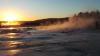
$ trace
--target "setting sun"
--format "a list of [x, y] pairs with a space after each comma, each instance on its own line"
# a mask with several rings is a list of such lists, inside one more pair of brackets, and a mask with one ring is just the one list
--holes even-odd
[[7, 10], [3, 10], [0, 14], [1, 27], [2, 26], [19, 26], [23, 23], [19, 21], [30, 21], [37, 20], [37, 19], [34, 15], [34, 17], [30, 15], [27, 14], [29, 13], [24, 13], [21, 11], [13, 9], [5, 9]]
[[11, 12], [8, 12], [4, 13], [3, 17], [3, 21], [16, 21], [20, 20], [19, 15], [18, 17], [17, 13]]
[[12, 14], [8, 14], [10, 15], [6, 15], [6, 17], [4, 18], [5, 22], [6, 20], [9, 21], [16, 21], [18, 19], [16, 15]]
[[31, 21], [39, 19], [38, 17], [34, 15], [30, 15], [29, 13], [22, 10], [12, 9], [13, 8], [9, 9], [5, 9], [0, 12], [0, 21]]
[[9, 11], [8, 12], [4, 12], [3, 14], [3, 18], [2, 21], [7, 21], [0, 24], [3, 26], [7, 26], [14, 25], [20, 25], [20, 23], [16, 21], [19, 21], [20, 19], [20, 17], [17, 13]]

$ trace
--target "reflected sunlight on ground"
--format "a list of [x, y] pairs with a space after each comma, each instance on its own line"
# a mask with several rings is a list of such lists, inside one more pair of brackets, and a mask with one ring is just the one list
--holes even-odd
[[21, 51], [19, 50], [8, 50], [8, 53], [12, 54], [16, 54]]
[[2, 26], [9, 26], [16, 25], [20, 25], [20, 23], [16, 21], [9, 21], [1, 23]]

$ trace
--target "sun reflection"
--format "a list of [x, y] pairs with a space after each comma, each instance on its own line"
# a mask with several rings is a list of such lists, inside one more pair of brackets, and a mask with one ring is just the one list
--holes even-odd
[[20, 45], [24, 42], [14, 41], [10, 41], [6, 43], [5, 46], [10, 49], [15, 49], [19, 46], [17, 45]]
[[11, 41], [8, 43], [8, 47], [12, 48], [16, 48], [18, 46], [16, 45], [20, 43], [15, 41]]
[[0, 51], [0, 53], [4, 54], [2, 55], [0, 55], [1, 56], [16, 56], [16, 54], [17, 54], [22, 51], [19, 49], [15, 49], [17, 50], [4, 50]]
[[8, 28], [10, 30], [16, 29], [12, 27]]
[[18, 34], [14, 33], [8, 33], [7, 36], [12, 36], [14, 37]]
[[8, 52], [11, 54], [16, 54], [21, 51], [19, 50], [9, 50]]
[[13, 36], [9, 36], [9, 38], [16, 38]]

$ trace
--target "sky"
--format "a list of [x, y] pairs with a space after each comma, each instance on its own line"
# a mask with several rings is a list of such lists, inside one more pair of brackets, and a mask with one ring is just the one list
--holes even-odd
[[57, 17], [57, 18], [61, 17], [65, 17], [72, 16], [72, 15], [81, 11], [83, 12], [86, 11], [96, 10], [100, 10], [100, 5], [99, 7], [100, 3], [100, 0], [0, 0], [0, 13], [1, 11], [0, 15], [2, 15], [4, 12], [9, 11], [13, 11], [17, 13], [17, 14], [21, 14], [21, 16], [23, 16], [27, 18], [29, 17], [33, 19], [29, 19], [32, 20], [34, 19], [32, 18], [37, 19], [50, 18]]

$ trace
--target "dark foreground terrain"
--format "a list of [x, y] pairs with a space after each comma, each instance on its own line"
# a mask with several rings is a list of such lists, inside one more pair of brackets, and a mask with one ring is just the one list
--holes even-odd
[[[19, 39], [21, 38], [17, 39], [12, 39], [13, 41], [11, 45], [8, 43], [11, 43], [11, 39], [2, 39], [1, 37], [0, 43], [4, 42], [5, 40], [8, 41], [6, 44], [9, 48], [6, 48], [6, 46], [4, 47], [1, 46], [0, 51], [0, 56], [100, 56], [100, 30], [75, 30], [67, 32], [65, 31], [53, 32], [37, 31], [33, 31], [32, 33], [32, 29], [31, 31], [27, 31], [29, 32], [27, 33], [24, 32], [22, 36], [22, 34], [16, 35], [13, 37], [19, 36], [23, 38]], [[7, 37], [11, 35], [2, 35], [4, 38], [4, 36]], [[15, 43], [20, 43], [21, 41], [23, 44], [17, 44]]]

